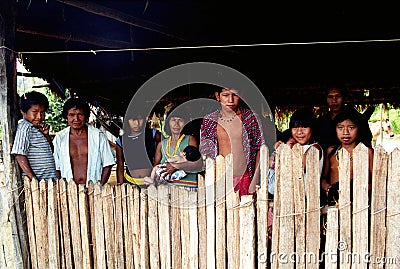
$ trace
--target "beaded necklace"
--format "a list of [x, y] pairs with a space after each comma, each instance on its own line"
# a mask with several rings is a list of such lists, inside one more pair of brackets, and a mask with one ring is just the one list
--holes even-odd
[[172, 137], [171, 135], [168, 139], [166, 151], [166, 155], [171, 158], [172, 157], [176, 155], [178, 149], [181, 142], [185, 136], [183, 133], [177, 141], [174, 151], [172, 155], [170, 153], [170, 148]]

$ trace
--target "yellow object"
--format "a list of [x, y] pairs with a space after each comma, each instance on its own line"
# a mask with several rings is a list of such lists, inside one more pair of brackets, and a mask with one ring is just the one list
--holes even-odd
[[140, 185], [144, 185], [145, 181], [144, 182], [144, 178], [134, 178], [129, 175], [125, 172], [124, 176], [127, 181], [133, 184]]
[[182, 140], [185, 136], [183, 133], [180, 138], [178, 140], [175, 147], [174, 151], [172, 155], [170, 153], [170, 146], [172, 138], [172, 137], [171, 135], [168, 139], [166, 153], [169, 158], [170, 158], [176, 155], [177, 152], [180, 144]]

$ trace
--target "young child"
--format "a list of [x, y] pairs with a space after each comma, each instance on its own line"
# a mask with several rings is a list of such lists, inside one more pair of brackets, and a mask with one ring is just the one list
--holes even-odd
[[38, 92], [32, 91], [22, 95], [19, 101], [20, 112], [22, 113], [23, 118], [19, 121], [15, 138], [11, 153], [14, 154], [17, 161], [22, 171], [22, 177], [27, 176], [32, 180], [32, 178], [36, 178], [38, 180], [46, 180], [56, 178], [55, 162], [53, 156], [53, 146], [51, 138], [49, 135], [49, 125], [43, 122], [45, 118], [45, 112], [47, 111], [49, 104], [46, 96]]
[[[180, 180], [186, 176], [186, 172], [182, 170], [177, 170], [171, 175], [165, 173], [165, 165], [162, 164], [154, 166], [150, 177], [145, 177], [145, 184], [149, 185], [155, 183], [155, 181], [169, 181], [171, 182], [175, 180]], [[171, 163], [172, 165], [178, 163], [189, 161], [195, 162], [201, 158], [201, 155], [198, 148], [194, 146], [188, 145], [180, 153], [180, 154], [167, 159], [167, 162]]]
[[336, 133], [339, 140], [340, 144], [332, 146], [327, 149], [323, 172], [321, 178], [321, 188], [325, 192], [321, 195], [325, 194], [329, 205], [334, 205], [338, 201], [339, 177], [339, 164], [338, 153], [340, 149], [344, 148], [350, 153], [350, 177], [353, 178], [353, 172], [352, 153], [354, 148], [361, 142], [368, 147], [369, 153], [369, 168], [370, 180], [372, 175], [373, 155], [373, 150], [370, 146], [370, 141], [368, 138], [368, 130], [364, 129], [367, 128], [363, 123], [363, 119], [360, 113], [354, 107], [345, 107], [335, 118], [334, 120], [336, 128]]

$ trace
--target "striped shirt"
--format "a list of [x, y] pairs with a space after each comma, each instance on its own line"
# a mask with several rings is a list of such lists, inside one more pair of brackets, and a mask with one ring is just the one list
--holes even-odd
[[[24, 119], [23, 119], [18, 122], [18, 125], [16, 135], [12, 149], [11, 154], [24, 155], [26, 156], [33, 171], [35, 176], [39, 180], [43, 179], [47, 180], [52, 178], [56, 178], [55, 170], [55, 164], [51, 147], [49, 143], [42, 132], [37, 128], [30, 122]], [[22, 170], [22, 176], [24, 177], [26, 175]]]

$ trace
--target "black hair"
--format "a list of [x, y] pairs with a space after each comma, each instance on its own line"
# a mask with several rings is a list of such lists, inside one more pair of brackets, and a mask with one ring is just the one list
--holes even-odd
[[20, 110], [26, 113], [33, 105], [43, 105], [46, 111], [48, 110], [49, 104], [47, 97], [43, 94], [39, 92], [33, 91], [25, 93], [20, 97], [19, 104]]
[[200, 159], [201, 157], [201, 156], [200, 152], [198, 148], [194, 146], [188, 145], [181, 151], [185, 152], [186, 156], [186, 159], [189, 161], [196, 161]]
[[292, 115], [290, 119], [289, 126], [290, 129], [298, 127], [310, 127], [313, 131], [315, 127], [316, 119], [315, 115], [311, 110], [303, 108], [305, 109], [300, 109], [295, 111]]
[[164, 131], [169, 135], [173, 134], [172, 133], [169, 124], [171, 118], [173, 117], [182, 118], [186, 126], [186, 123], [187, 125], [189, 119], [188, 118], [189, 112], [187, 111], [182, 107], [172, 107], [167, 114], [167, 117], [165, 121], [164, 127]]
[[283, 131], [283, 132], [278, 135], [278, 140], [283, 142], [284, 143], [288, 142], [288, 141], [292, 136], [291, 129], [287, 129]]
[[82, 109], [85, 116], [88, 121], [90, 114], [90, 110], [89, 106], [83, 99], [79, 98], [69, 98], [64, 104], [62, 114], [63, 118], [67, 119], [68, 112], [71, 108]]
[[335, 116], [334, 121], [335, 126], [340, 123], [346, 120], [351, 120], [358, 128], [358, 130], [357, 143], [362, 142], [365, 146], [371, 146], [372, 134], [369, 128], [368, 121], [363, 117], [361, 113], [357, 111], [354, 107], [350, 106], [344, 106], [344, 108]]

